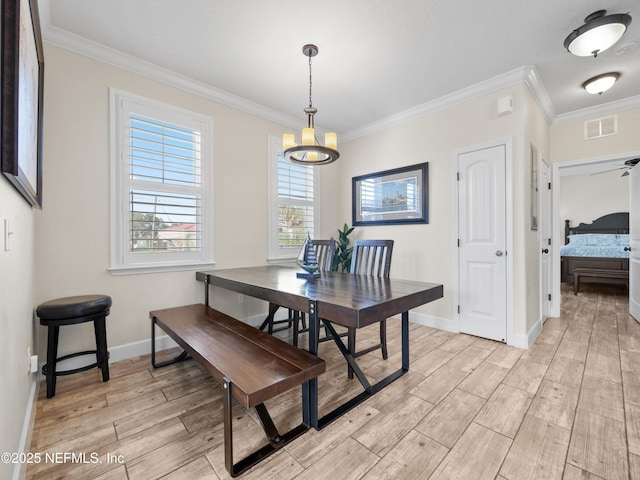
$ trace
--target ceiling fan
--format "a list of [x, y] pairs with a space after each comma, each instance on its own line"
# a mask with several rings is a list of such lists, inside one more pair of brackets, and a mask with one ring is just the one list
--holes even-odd
[[599, 172], [593, 173], [592, 176], [617, 170], [626, 170], [622, 173], [621, 177], [624, 177], [629, 175], [629, 171], [636, 165], [640, 162], [640, 158], [633, 158], [635, 159], [630, 159], [625, 161], [623, 167], [616, 168]]

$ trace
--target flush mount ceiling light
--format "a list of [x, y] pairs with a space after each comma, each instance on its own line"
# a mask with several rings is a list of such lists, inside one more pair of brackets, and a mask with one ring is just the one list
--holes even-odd
[[606, 10], [600, 10], [591, 14], [585, 18], [585, 24], [573, 31], [564, 41], [564, 47], [571, 53], [577, 56], [596, 56], [614, 45], [622, 36], [631, 22], [632, 18], [629, 14], [618, 14], [606, 15]]
[[318, 110], [312, 106], [312, 82], [311, 59], [318, 54], [318, 47], [311, 44], [306, 44], [302, 50], [304, 55], [308, 57], [309, 61], [309, 106], [304, 109], [308, 120], [307, 128], [303, 128], [301, 137], [302, 145], [296, 144], [295, 134], [289, 134], [287, 133], [283, 135], [283, 154], [284, 158], [295, 163], [310, 165], [322, 165], [331, 163], [336, 161], [340, 155], [337, 149], [337, 137], [336, 133], [326, 133], [324, 146], [320, 144], [316, 138], [314, 128], [314, 116]]
[[620, 76], [620, 73], [616, 72], [611, 72], [603, 74], [590, 78], [581, 85], [588, 93], [593, 94], [601, 94], [611, 88]]

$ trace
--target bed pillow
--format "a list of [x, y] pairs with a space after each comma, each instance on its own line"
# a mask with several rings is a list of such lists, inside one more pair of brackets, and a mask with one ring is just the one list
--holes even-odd
[[617, 242], [616, 244], [620, 246], [629, 246], [630, 244], [630, 235], [628, 234], [617, 234]]
[[607, 246], [614, 245], [618, 244], [618, 239], [616, 234], [580, 234], [576, 235], [570, 235], [569, 237], [571, 245], [576, 246]]
[[578, 234], [574, 235], [570, 235], [568, 236], [569, 240], [569, 244], [573, 246], [580, 246], [587, 245], [587, 235], [583, 234]]

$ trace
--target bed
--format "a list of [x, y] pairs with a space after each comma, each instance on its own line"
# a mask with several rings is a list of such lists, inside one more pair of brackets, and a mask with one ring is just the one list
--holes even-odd
[[603, 271], [602, 278], [596, 275], [582, 281], [604, 283], [620, 283], [606, 276], [605, 272], [619, 271], [628, 278], [629, 262], [629, 215], [627, 211], [605, 215], [588, 224], [583, 223], [574, 227], [570, 226], [570, 220], [565, 220], [565, 245], [560, 249], [561, 261], [561, 281], [574, 284], [574, 272], [575, 268], [592, 270], [599, 269]]

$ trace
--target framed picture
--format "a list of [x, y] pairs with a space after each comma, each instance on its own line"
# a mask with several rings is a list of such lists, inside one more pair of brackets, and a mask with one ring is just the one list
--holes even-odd
[[352, 178], [352, 226], [395, 224], [428, 223], [428, 163], [414, 165], [360, 176]]
[[44, 66], [43, 50], [37, 6], [37, 0], [2, 0], [2, 54], [2, 93], [1, 100], [2, 124], [1, 170], [4, 174], [31, 205], [41, 207], [42, 203], [42, 113]]

